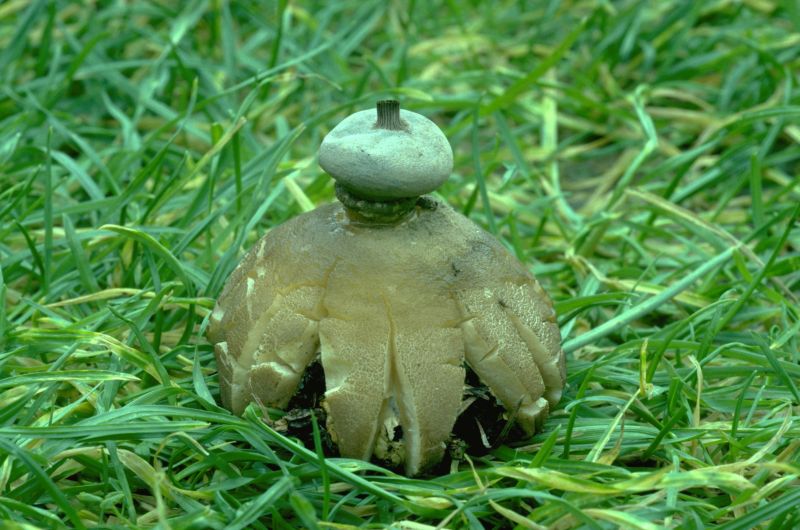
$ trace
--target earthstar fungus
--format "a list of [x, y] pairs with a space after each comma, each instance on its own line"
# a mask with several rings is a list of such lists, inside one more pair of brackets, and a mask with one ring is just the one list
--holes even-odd
[[559, 400], [565, 379], [565, 364], [552, 302], [528, 270], [491, 236], [443, 202], [425, 195], [447, 180], [453, 165], [452, 151], [443, 133], [429, 120], [390, 101], [379, 101], [377, 110], [363, 110], [346, 118], [323, 139], [319, 155], [320, 166], [335, 179], [338, 202], [320, 207], [276, 227], [256, 244], [230, 276], [211, 316], [208, 335], [217, 357], [222, 403], [238, 415], [251, 400], [270, 407], [285, 408], [296, 393], [307, 368], [318, 359], [324, 371], [325, 387], [321, 405], [327, 414], [326, 428], [342, 456], [402, 463], [407, 474], [414, 475], [440, 461], [459, 413], [470, 414], [469, 406], [462, 412], [467, 369], [474, 373], [526, 433], [533, 434]]

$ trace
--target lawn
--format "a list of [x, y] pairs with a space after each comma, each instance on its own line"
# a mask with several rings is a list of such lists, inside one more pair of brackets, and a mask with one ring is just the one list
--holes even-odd
[[[794, 0], [535, 1], [210, 1], [162, 2], [6, 0], [0, 11], [0, 528], [255, 528], [578, 528], [787, 529], [800, 527], [800, 10]], [[334, 199], [332, 182], [315, 161], [321, 138], [344, 117], [390, 97], [440, 125], [456, 153], [454, 172], [437, 194], [500, 240], [534, 273], [555, 302], [567, 357], [568, 383], [563, 399], [537, 436], [454, 462], [449, 472], [410, 479], [370, 463], [325, 456], [319, 448], [279, 434], [255, 405], [238, 418], [220, 406], [215, 359], [204, 333], [215, 298], [243, 253], [272, 227]]]

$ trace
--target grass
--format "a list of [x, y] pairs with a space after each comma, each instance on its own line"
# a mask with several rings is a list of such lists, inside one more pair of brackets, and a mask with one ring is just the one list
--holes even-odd
[[[3, 528], [384, 528], [670, 528], [779, 529], [800, 527], [800, 224], [800, 11], [792, 1], [392, 2], [90, 2], [8, 0], [0, 6], [0, 517]], [[555, 300], [568, 357], [569, 387], [542, 434], [462, 462], [449, 475], [409, 479], [363, 462], [327, 457], [273, 431], [254, 408], [237, 418], [218, 406], [215, 362], [203, 331], [216, 294], [244, 251], [271, 227], [333, 198], [332, 185], [314, 161], [321, 137], [344, 116], [389, 95], [440, 123], [455, 149], [455, 171], [439, 194], [505, 243], [534, 272]]]

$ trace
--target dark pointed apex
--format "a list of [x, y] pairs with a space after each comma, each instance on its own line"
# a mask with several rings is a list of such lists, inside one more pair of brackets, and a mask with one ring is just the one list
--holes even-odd
[[407, 130], [407, 124], [400, 118], [400, 105], [398, 100], [382, 100], [377, 102], [377, 120], [375, 124], [376, 128], [391, 130]]

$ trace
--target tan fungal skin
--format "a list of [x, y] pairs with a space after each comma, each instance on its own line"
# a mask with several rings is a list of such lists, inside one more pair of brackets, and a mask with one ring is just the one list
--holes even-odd
[[304, 370], [320, 353], [326, 384], [324, 403], [328, 413], [327, 427], [342, 456], [368, 459], [374, 454], [385, 457], [387, 430], [398, 423], [403, 428], [403, 460], [407, 474], [413, 475], [440, 461], [462, 402], [466, 362], [529, 435], [536, 431], [560, 397], [566, 374], [559, 333], [550, 299], [524, 267], [491, 236], [443, 203], [427, 198], [395, 224], [366, 223], [339, 203], [329, 204], [295, 218], [274, 229], [254, 247], [230, 277], [213, 311], [208, 334], [217, 355], [222, 403], [238, 415], [251, 400], [270, 407], [285, 407], [296, 391]]

